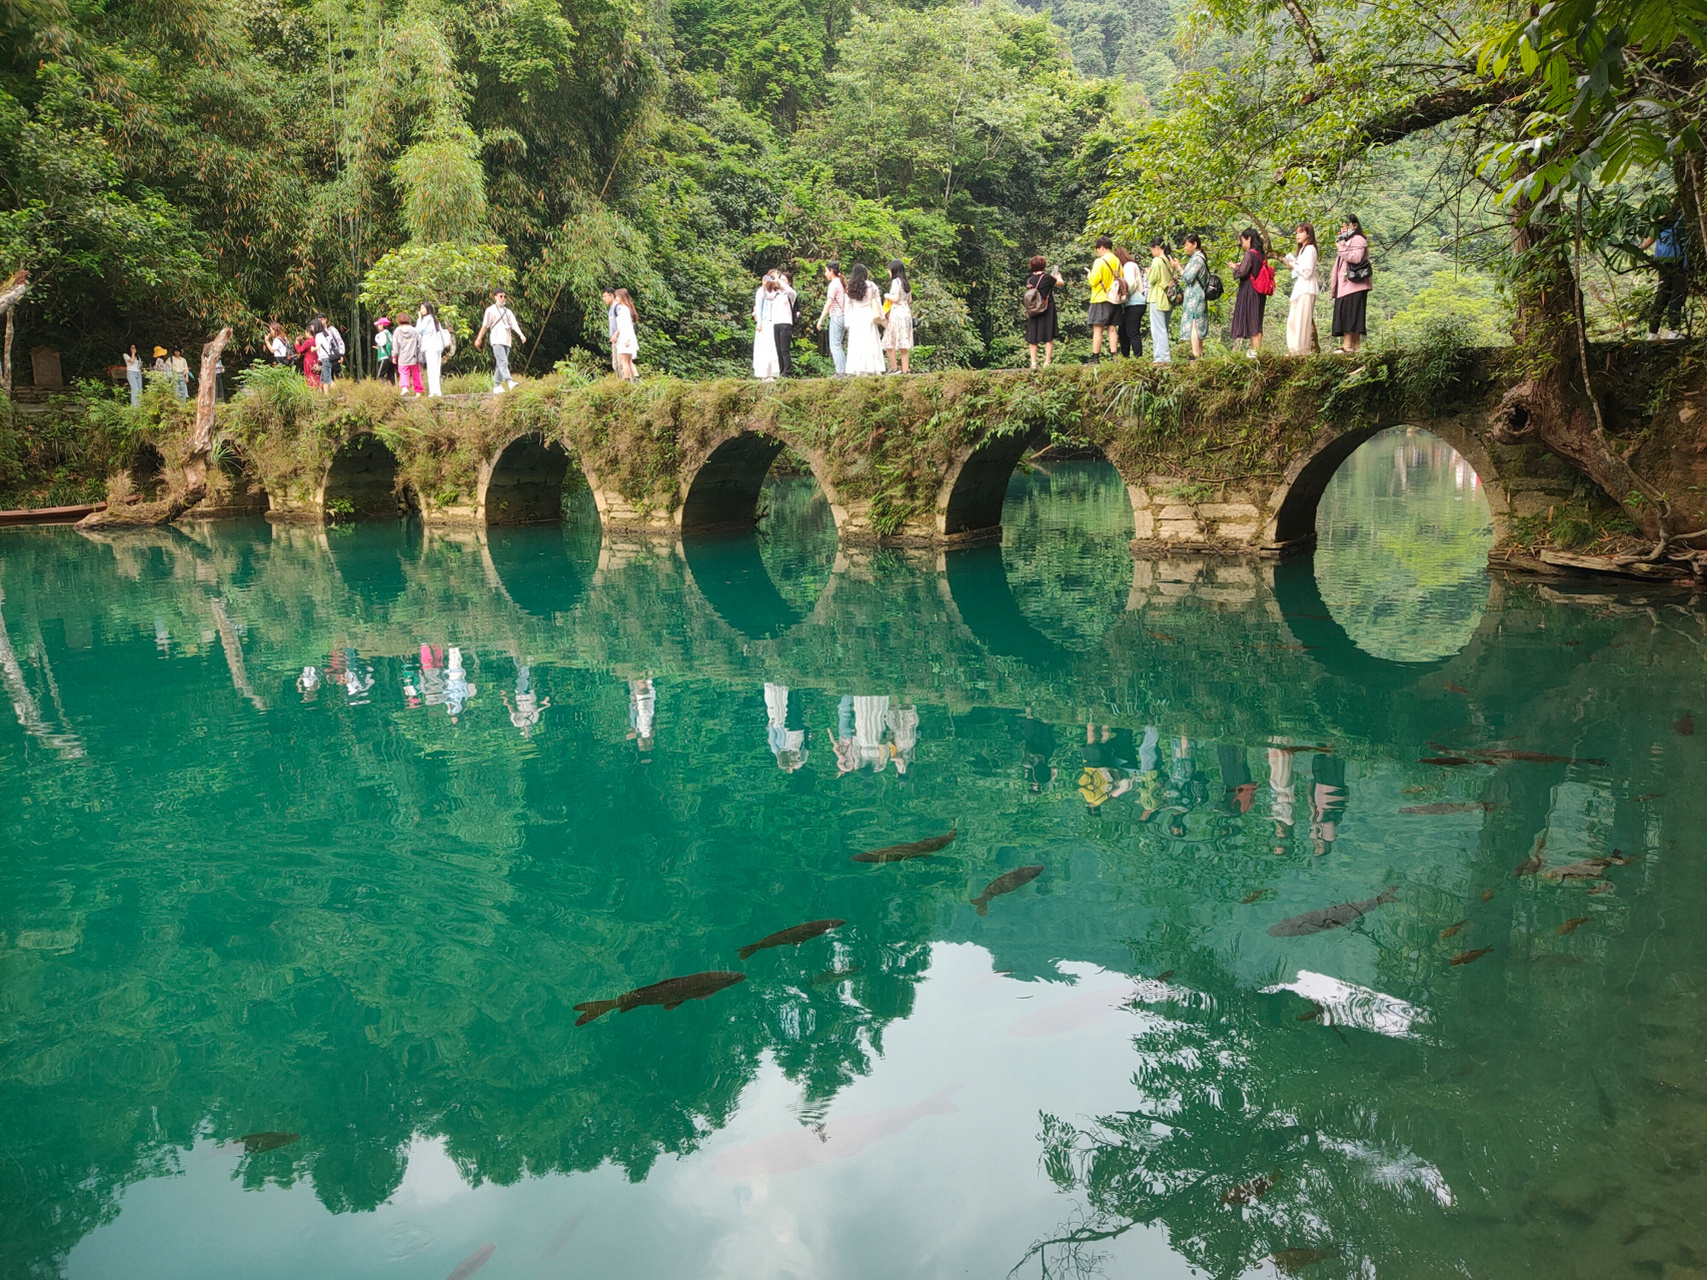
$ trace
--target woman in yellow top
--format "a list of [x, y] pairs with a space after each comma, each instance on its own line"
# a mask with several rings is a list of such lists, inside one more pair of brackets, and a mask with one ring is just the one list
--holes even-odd
[[1174, 306], [1168, 295], [1169, 288], [1175, 284], [1179, 275], [1179, 266], [1168, 254], [1164, 240], [1159, 237], [1152, 240], [1150, 248], [1152, 259], [1147, 276], [1149, 309], [1154, 363], [1163, 364], [1171, 362], [1169, 339], [1169, 314]]
[[1097, 256], [1087, 274], [1090, 296], [1088, 320], [1092, 333], [1091, 363], [1099, 360], [1105, 329], [1108, 334], [1111, 355], [1116, 354], [1121, 311], [1117, 294], [1117, 283], [1120, 279], [1120, 263], [1114, 252], [1111, 238], [1105, 235], [1096, 240]]

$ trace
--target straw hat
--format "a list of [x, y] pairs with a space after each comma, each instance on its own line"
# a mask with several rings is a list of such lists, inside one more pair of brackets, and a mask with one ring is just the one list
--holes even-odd
[[165, 356], [167, 353], [167, 349], [157, 345], [153, 350], [153, 356], [158, 357]]

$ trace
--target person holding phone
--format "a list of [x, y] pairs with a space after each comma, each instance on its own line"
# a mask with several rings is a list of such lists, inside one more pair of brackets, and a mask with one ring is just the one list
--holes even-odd
[[1370, 260], [1368, 241], [1357, 217], [1348, 215], [1343, 221], [1337, 238], [1337, 251], [1332, 272], [1330, 292], [1333, 302], [1332, 335], [1342, 339], [1342, 353], [1351, 354], [1358, 350], [1367, 330], [1367, 297], [1372, 288], [1373, 266]]

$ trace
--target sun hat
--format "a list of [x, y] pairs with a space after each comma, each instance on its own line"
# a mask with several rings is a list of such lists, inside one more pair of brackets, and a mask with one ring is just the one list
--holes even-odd
[[166, 348], [159, 346], [155, 346], [153, 350], [153, 356], [158, 357], [168, 354]]
[[376, 328], [382, 328], [389, 327], [391, 324], [389, 317], [381, 317], [374, 322]]

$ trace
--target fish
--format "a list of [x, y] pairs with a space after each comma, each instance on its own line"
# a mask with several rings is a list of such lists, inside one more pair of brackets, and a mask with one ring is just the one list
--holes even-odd
[[1440, 802], [1404, 807], [1397, 811], [1402, 815], [1436, 815], [1478, 812], [1488, 812], [1498, 807], [1494, 802], [1478, 801], [1476, 802]]
[[1248, 1181], [1235, 1186], [1221, 1196], [1220, 1203], [1225, 1206], [1232, 1206], [1255, 1202], [1275, 1185], [1276, 1177], [1269, 1175], [1260, 1175]]
[[817, 1165], [850, 1158], [874, 1143], [907, 1129], [920, 1120], [930, 1116], [958, 1113], [959, 1109], [950, 1099], [959, 1087], [954, 1086], [912, 1105], [833, 1120], [809, 1129], [796, 1129], [765, 1138], [722, 1155], [713, 1168], [724, 1177], [739, 1178], [790, 1174]]
[[1020, 867], [1005, 873], [989, 883], [981, 894], [971, 900], [979, 916], [987, 915], [989, 901], [995, 897], [1012, 892], [1040, 876], [1046, 870], [1042, 864]]
[[1457, 767], [1472, 764], [1470, 759], [1460, 756], [1437, 756], [1420, 759], [1419, 763], [1447, 767]]
[[1491, 901], [1496, 893], [1496, 888], [1490, 888], [1482, 892], [1481, 899], [1484, 902]]
[[1451, 682], [1446, 682], [1443, 686], [1447, 691], [1462, 695], [1468, 696], [1470, 691], [1462, 686]]
[[1160, 982], [1165, 982], [1173, 977], [1175, 970], [1170, 969], [1156, 975], [1155, 981]]
[[804, 942], [844, 925], [846, 921], [842, 919], [823, 919], [802, 924], [770, 934], [756, 943], [742, 947], [737, 953], [739, 958], [744, 961], [760, 950], [790, 945], [797, 946]]
[[827, 970], [819, 974], [813, 981], [813, 985], [826, 985], [843, 981], [863, 973], [863, 966], [855, 965], [847, 968]]
[[1164, 998], [1158, 993], [1144, 993], [1141, 979], [1138, 993], [1128, 988], [1105, 988], [1080, 993], [1020, 1018], [1008, 1027], [1007, 1035], [1017, 1038], [1037, 1038], [1066, 1034], [1103, 1022], [1128, 1009], [1135, 997]]
[[463, 1260], [446, 1279], [449, 1280], [466, 1280], [482, 1268], [495, 1252], [495, 1243], [489, 1242]]
[[1501, 760], [1538, 763], [1584, 764], [1603, 767], [1606, 763], [1605, 758], [1597, 758], [1566, 756], [1533, 751], [1504, 749], [1481, 749], [1466, 753], [1481, 761]]
[[953, 830], [945, 834], [908, 843], [894, 845], [853, 855], [851, 861], [878, 864], [894, 862], [927, 856], [952, 844], [957, 839], [957, 831]]
[[1307, 1022], [1319, 1020], [1325, 1012], [1322, 1006], [1318, 1005], [1314, 1005], [1309, 1009], [1297, 1015], [1296, 1020], [1302, 1022]]
[[1615, 848], [1608, 857], [1612, 864], [1621, 866], [1628, 865], [1638, 860], [1636, 856], [1622, 854], [1621, 850]]
[[1562, 882], [1566, 880], [1579, 879], [1592, 880], [1602, 878], [1605, 869], [1613, 864], [1613, 859], [1609, 857], [1591, 857], [1543, 872], [1543, 879]]
[[1642, 803], [1654, 800], [1662, 797], [1667, 793], [1648, 793], [1632, 798], [1632, 803]]
[[1395, 893], [1389, 889], [1368, 900], [1337, 905], [1315, 910], [1285, 919], [1270, 927], [1267, 932], [1270, 936], [1281, 937], [1306, 936], [1347, 925], [1380, 906], [1397, 901]]
[[1240, 901], [1240, 905], [1250, 905], [1273, 893], [1274, 889], [1265, 887], [1257, 890], [1247, 895]]
[[1270, 1255], [1270, 1259], [1281, 1273], [1290, 1275], [1299, 1270], [1337, 1255], [1337, 1249], [1301, 1248], [1292, 1248], [1278, 1251]]
[[645, 1005], [656, 1005], [671, 1011], [687, 1000], [702, 1000], [719, 991], [746, 980], [746, 974], [727, 971], [711, 971], [672, 978], [627, 992], [614, 999], [588, 1001], [572, 1007], [581, 1014], [574, 1025], [585, 1025], [614, 1009], [625, 1013]]
[[1146, 634], [1165, 643], [1172, 644], [1178, 644], [1177, 637], [1169, 634], [1147, 629]]
[[1542, 871], [1546, 864], [1544, 855], [1545, 843], [1545, 837], [1541, 836], [1536, 839], [1528, 858], [1514, 869], [1513, 873], [1514, 879], [1534, 875]]
[[550, 1260], [560, 1251], [572, 1236], [586, 1216], [587, 1211], [583, 1210], [565, 1221], [552, 1236], [541, 1253], [542, 1260]]
[[1492, 951], [1493, 947], [1489, 946], [1463, 952], [1453, 957], [1448, 963], [1453, 966], [1463, 965], [1472, 963]]
[[1441, 930], [1439, 936], [1442, 940], [1450, 938], [1457, 935], [1467, 923], [1467, 919], [1461, 919], [1456, 923]]
[[293, 1132], [261, 1132], [244, 1135], [240, 1140], [247, 1154], [265, 1153], [300, 1141], [300, 1135]]
[[1274, 651], [1299, 652], [1316, 650], [1324, 647], [1319, 645], [1295, 644], [1282, 644], [1264, 643], [1257, 646], [1260, 651]]
[[1588, 922], [1592, 917], [1576, 917], [1568, 920], [1558, 926], [1556, 933], [1560, 935], [1569, 935], [1573, 933], [1583, 924]]
[[1403, 788], [1401, 794], [1410, 795], [1426, 794], [1436, 789], [1436, 788], [1425, 786], [1412, 786]]
[[1673, 725], [1673, 732], [1679, 736], [1692, 736], [1696, 730], [1691, 712], [1685, 712]]
[[1271, 748], [1286, 754], [1295, 754], [1311, 752], [1332, 753], [1332, 744], [1319, 744], [1317, 745], [1298, 745], [1278, 746]]

